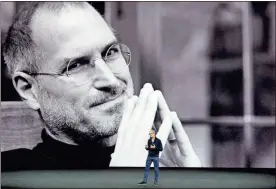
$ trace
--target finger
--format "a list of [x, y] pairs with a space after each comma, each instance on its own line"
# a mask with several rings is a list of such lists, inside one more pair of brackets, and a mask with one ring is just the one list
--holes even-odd
[[169, 141], [167, 145], [169, 144], [170, 148], [172, 152], [172, 158], [174, 163], [175, 161], [175, 164], [179, 167], [184, 167], [185, 165], [184, 166], [184, 161], [183, 161], [184, 159], [180, 152], [178, 145], [176, 140], [172, 141]]
[[161, 140], [163, 147], [164, 150], [166, 143], [167, 142], [170, 131], [172, 128], [172, 121], [171, 116], [166, 116], [163, 121], [157, 134], [157, 137]]
[[135, 94], [134, 96], [133, 96], [129, 99], [128, 99], [125, 107], [123, 113], [122, 117], [122, 121], [127, 120], [128, 120], [132, 113], [138, 98]]
[[[162, 120], [168, 115], [170, 115], [171, 111], [170, 111], [168, 106], [163, 95], [161, 91], [157, 92], [159, 93], [158, 106], [160, 114]], [[175, 140], [175, 137], [173, 132], [171, 129], [168, 139], [171, 140]]]
[[[148, 97], [143, 114], [141, 116], [142, 120], [141, 125], [138, 129], [138, 131], [144, 135], [144, 133], [148, 133], [148, 131], [152, 128], [156, 113], [158, 104], [158, 92], [154, 91]], [[148, 138], [146, 134], [146, 140]]]
[[[163, 155], [165, 154], [168, 157], [166, 157], [169, 162], [173, 162], [173, 164], [169, 164], [166, 166], [171, 167], [175, 167], [173, 166], [182, 167], [201, 167], [201, 164], [199, 159], [196, 154], [191, 155], [187, 156], [184, 156], [180, 153], [178, 145], [176, 140], [174, 141], [168, 141], [165, 148]], [[169, 150], [167, 149], [168, 147], [169, 149]]]
[[[171, 142], [173, 141], [167, 141], [166, 146], [165, 145], [162, 155], [163, 158], [165, 156], [166, 159], [169, 160], [170, 164], [169, 162], [168, 167], [175, 167], [177, 163], [177, 160], [176, 155], [174, 150], [171, 146]], [[173, 161], [173, 165], [172, 163]]]
[[119, 133], [123, 131], [124, 131], [124, 127], [126, 126], [125, 122], [128, 122], [129, 118], [130, 117], [132, 113], [138, 98], [137, 96], [133, 96], [132, 98], [128, 100], [123, 113], [122, 119], [118, 132]]
[[163, 151], [161, 156], [160, 157], [160, 162], [162, 162], [165, 167], [176, 167], [175, 162], [171, 157], [172, 152], [167, 142], [166, 146]]
[[187, 156], [191, 154], [195, 153], [193, 149], [189, 139], [184, 129], [182, 124], [177, 115], [176, 112], [172, 112], [172, 118], [173, 128], [176, 139], [180, 152], [183, 156]]
[[181, 155], [178, 157], [178, 161], [177, 162], [179, 166], [190, 167], [202, 167], [201, 163], [193, 148], [187, 135], [182, 125], [182, 124], [177, 115], [174, 111], [172, 114], [173, 129], [176, 137], [176, 141]]
[[128, 133], [131, 138], [137, 128], [136, 126], [137, 124], [140, 120], [142, 114], [143, 114], [147, 101], [149, 94], [153, 92], [153, 88], [151, 84], [150, 83], [146, 83], [142, 89], [141, 89], [139, 97], [137, 100], [135, 107], [131, 115], [129, 120], [129, 124], [134, 125], [136, 125], [128, 129]]
[[127, 133], [127, 127], [129, 126], [128, 122], [129, 118], [130, 117], [135, 106], [136, 102], [138, 98], [137, 96], [133, 96], [132, 98], [128, 100], [126, 105], [124, 111], [122, 118], [122, 120], [119, 127], [118, 132], [118, 136], [116, 144], [116, 147], [120, 146], [123, 142], [123, 139], [124, 137]]
[[147, 101], [147, 99], [150, 93], [153, 92], [153, 88], [151, 84], [150, 83], [146, 83], [142, 89], [141, 89], [139, 97], [137, 101], [134, 109], [129, 119], [129, 120], [128, 124], [132, 126], [130, 127], [127, 129], [126, 141], [132, 141], [139, 122], [141, 118], [141, 116], [144, 111]]
[[150, 83], [146, 83], [142, 89], [141, 88], [140, 94], [138, 99], [134, 110], [132, 114], [132, 119], [131, 121], [135, 123], [136, 123], [136, 122], [140, 117], [143, 112], [147, 102], [147, 97], [148, 99], [149, 94], [153, 92], [153, 88], [151, 84]]

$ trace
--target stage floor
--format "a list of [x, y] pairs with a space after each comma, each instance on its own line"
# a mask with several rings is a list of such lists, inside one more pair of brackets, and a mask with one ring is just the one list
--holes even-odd
[[[102, 170], [54, 171], [29, 171], [7, 172], [2, 172], [1, 184], [2, 188], [153, 188], [153, 169], [151, 171], [148, 183], [146, 186], [140, 186], [136, 184], [141, 181], [143, 174], [143, 168], [135, 169], [116, 169]], [[198, 169], [199, 170], [181, 169], [160, 169], [160, 180], [158, 188], [275, 188], [275, 175], [271, 175], [262, 173], [257, 173], [235, 172], [230, 171]]]

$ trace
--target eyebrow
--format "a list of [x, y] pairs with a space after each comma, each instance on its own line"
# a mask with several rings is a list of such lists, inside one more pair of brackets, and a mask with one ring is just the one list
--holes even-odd
[[119, 40], [115, 39], [117, 40], [114, 40], [103, 47], [99, 49], [101, 50], [99, 51], [103, 52], [107, 51], [111, 46], [116, 44], [119, 43]]
[[[81, 53], [71, 58], [65, 58], [60, 61], [60, 65], [58, 69], [60, 73], [61, 72], [64, 71], [64, 68], [65, 70], [68, 64], [70, 62], [68, 61], [75, 60], [83, 58], [86, 58], [90, 56], [91, 55], [91, 51], [89, 52]], [[103, 51], [104, 52], [106, 52], [111, 46], [120, 42], [120, 40], [116, 39], [103, 46], [99, 48], [98, 48], [102, 54]]]

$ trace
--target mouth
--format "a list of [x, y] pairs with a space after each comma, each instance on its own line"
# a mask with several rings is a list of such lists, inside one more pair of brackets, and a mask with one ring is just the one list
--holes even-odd
[[91, 107], [92, 108], [100, 107], [104, 106], [107, 107], [111, 107], [123, 102], [125, 97], [126, 95], [127, 97], [126, 91], [123, 91], [121, 94], [117, 95], [113, 98], [111, 98], [105, 101], [101, 102], [94, 103]]

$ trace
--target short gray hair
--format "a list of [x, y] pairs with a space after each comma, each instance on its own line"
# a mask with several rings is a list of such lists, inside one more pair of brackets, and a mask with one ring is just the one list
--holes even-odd
[[156, 130], [152, 128], [151, 131], [153, 131], [156, 135]]
[[10, 75], [12, 76], [16, 70], [31, 72], [38, 72], [39, 66], [37, 63], [41, 58], [43, 56], [43, 52], [37, 47], [32, 37], [32, 30], [30, 26], [30, 23], [37, 10], [41, 8], [45, 8], [48, 10], [55, 12], [60, 12], [64, 7], [71, 6], [84, 7], [88, 5], [91, 6], [87, 3], [83, 2], [29, 2], [24, 4], [20, 11], [15, 18], [10, 28], [9, 29], [3, 45], [3, 53], [4, 59], [8, 69]]

